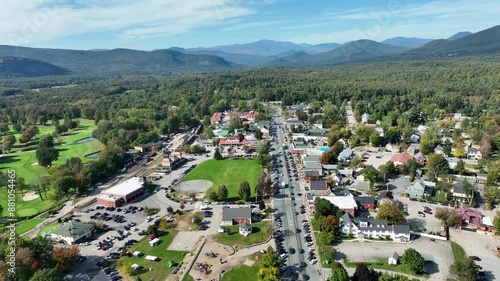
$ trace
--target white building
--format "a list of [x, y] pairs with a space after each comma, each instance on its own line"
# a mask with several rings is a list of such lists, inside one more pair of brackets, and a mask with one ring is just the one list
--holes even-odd
[[369, 238], [381, 238], [389, 237], [395, 241], [402, 242], [410, 242], [410, 229], [409, 225], [388, 225], [387, 220], [379, 220], [364, 218], [356, 218], [352, 217], [349, 213], [345, 213], [341, 220], [341, 230], [342, 234], [346, 236], [350, 234], [360, 239]]

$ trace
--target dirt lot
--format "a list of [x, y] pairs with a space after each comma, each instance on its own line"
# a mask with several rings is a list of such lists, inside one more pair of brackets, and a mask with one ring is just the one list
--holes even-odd
[[232, 253], [232, 249], [229, 247], [219, 243], [215, 242], [210, 239], [204, 246], [200, 253], [200, 254], [189, 274], [196, 280], [199, 278], [201, 280], [219, 280], [219, 273], [223, 270], [227, 271], [241, 263], [242, 259], [235, 256], [234, 255], [230, 257], [229, 254]]
[[195, 245], [198, 240], [203, 236], [202, 233], [198, 232], [188, 231], [180, 231], [174, 238], [172, 242], [168, 248], [168, 250], [181, 251], [191, 251]]

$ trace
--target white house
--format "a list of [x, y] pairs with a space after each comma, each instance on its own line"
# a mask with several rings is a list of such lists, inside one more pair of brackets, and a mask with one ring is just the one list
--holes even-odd
[[477, 160], [482, 158], [482, 155], [480, 151], [476, 148], [472, 146], [469, 146], [467, 149], [467, 154], [466, 152], [467, 158], [471, 159], [475, 159]]
[[434, 150], [434, 153], [437, 154], [445, 156], [447, 155], [444, 153], [444, 149], [442, 145], [437, 145]]
[[361, 117], [361, 122], [367, 124], [365, 123], [369, 123], [369, 121], [370, 115], [368, 113], [364, 113]]
[[252, 232], [252, 228], [251, 224], [240, 224], [239, 227], [239, 233], [244, 236], [247, 236], [251, 234]]
[[425, 129], [426, 131], [428, 127], [424, 125], [419, 125], [417, 128], [417, 130], [421, 136], [424, 132], [425, 132]]
[[372, 238], [389, 237], [395, 241], [404, 242], [410, 242], [410, 229], [409, 225], [388, 225], [387, 220], [379, 220], [364, 218], [356, 218], [352, 217], [349, 213], [345, 213], [341, 219], [341, 230], [342, 234], [346, 236], [351, 234], [355, 237], [362, 239], [367, 238]]
[[352, 158], [354, 154], [355, 153], [351, 150], [349, 149], [345, 149], [339, 154], [338, 159], [338, 161], [344, 162]]
[[384, 135], [384, 129], [380, 127], [376, 127], [374, 130], [379, 134], [379, 136], [383, 137]]
[[64, 223], [50, 233], [51, 238], [57, 241], [64, 242], [70, 245], [77, 243], [81, 240], [83, 240], [91, 236], [95, 225], [88, 223], [84, 223], [78, 222], [71, 220], [71, 221]]
[[394, 251], [393, 255], [388, 258], [388, 264], [391, 265], [397, 265], [399, 260], [399, 255], [395, 252]]
[[412, 134], [410, 138], [410, 142], [413, 143], [419, 143], [420, 139], [420, 136], [417, 134]]
[[385, 149], [391, 152], [397, 152], [395, 153], [399, 152], [400, 148], [400, 146], [396, 144], [388, 143], [385, 148], [387, 148]]

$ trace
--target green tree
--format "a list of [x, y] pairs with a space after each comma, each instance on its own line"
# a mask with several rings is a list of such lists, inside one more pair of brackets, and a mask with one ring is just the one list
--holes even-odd
[[212, 191], [209, 195], [209, 199], [215, 201], [219, 200], [218, 199], [218, 196], [216, 192], [214, 191]]
[[60, 191], [65, 194], [68, 194], [69, 190], [77, 185], [76, 184], [74, 177], [70, 176], [60, 176], [62, 177], [57, 177], [51, 184], [53, 189], [56, 190]]
[[384, 145], [384, 139], [376, 132], [372, 134], [369, 139], [371, 145], [375, 147], [379, 147]]
[[57, 160], [59, 156], [59, 151], [52, 147], [39, 147], [36, 151], [36, 156], [38, 163], [38, 165], [45, 167], [47, 167], [51, 165], [53, 160]]
[[428, 128], [423, 134], [420, 141], [420, 149], [422, 153], [426, 155], [433, 152], [435, 147], [439, 144], [440, 140], [438, 134], [437, 129], [432, 127], [433, 128]]
[[132, 276], [133, 272], [134, 274], [134, 269], [132, 267], [130, 263], [126, 263], [121, 266], [121, 268], [122, 272], [127, 276]]
[[493, 221], [493, 225], [495, 226], [496, 230], [496, 235], [500, 235], [500, 211], [497, 211]]
[[446, 237], [449, 238], [449, 227], [461, 224], [462, 220], [461, 217], [458, 216], [453, 209], [443, 208], [440, 207], [436, 208], [435, 214], [434, 214], [437, 219], [441, 220], [446, 232]]
[[493, 209], [497, 200], [500, 199], [500, 190], [498, 187], [494, 186], [488, 186], [484, 188], [484, 196], [487, 206], [488, 209]]
[[374, 281], [375, 277], [375, 272], [371, 269], [368, 268], [366, 264], [362, 263], [358, 263], [355, 270], [354, 274], [352, 277], [352, 281]]
[[369, 182], [370, 189], [373, 189], [375, 183], [380, 183], [384, 182], [384, 178], [381, 176], [380, 172], [373, 168], [366, 168], [368, 169], [364, 169], [363, 172], [364, 180]]
[[341, 263], [337, 262], [333, 262], [332, 265], [332, 274], [330, 278], [330, 281], [348, 281], [350, 280], [349, 276], [347, 272]]
[[406, 266], [415, 273], [418, 274], [422, 273], [424, 270], [425, 264], [425, 260], [421, 255], [419, 252], [412, 248], [407, 248], [409, 249], [406, 249], [401, 259], [401, 263]]
[[441, 155], [437, 154], [430, 154], [428, 158], [427, 166], [430, 177], [432, 177], [436, 181], [439, 176], [440, 175], [448, 173], [449, 168], [449, 164], [447, 160]]
[[263, 135], [262, 131], [258, 128], [256, 129], [255, 130], [254, 135], [256, 139], [260, 139], [258, 140], [262, 139]]
[[316, 197], [314, 202], [315, 216], [317, 220], [321, 219], [321, 217], [325, 217], [330, 215], [334, 215], [334, 208], [333, 204], [329, 201], [325, 199], [317, 197]]
[[462, 281], [466, 281], [477, 280], [477, 279], [479, 275], [479, 268], [478, 266], [472, 259], [468, 258], [465, 258], [461, 259], [455, 260], [455, 262], [451, 265], [449, 270], [451, 275], [456, 279], [453, 280]]
[[456, 172], [460, 175], [463, 175], [464, 174], [466, 169], [465, 168], [465, 162], [461, 159], [459, 159], [455, 168]]
[[214, 159], [217, 160], [222, 160], [222, 156], [220, 152], [220, 149], [218, 148], [216, 148], [214, 154]]
[[251, 195], [251, 189], [249, 183], [246, 181], [242, 181], [240, 184], [238, 191], [238, 193], [241, 199], [245, 200], [243, 201], [248, 201]]
[[266, 165], [270, 162], [270, 158], [268, 154], [265, 154], [259, 153], [257, 157], [256, 158], [257, 163], [263, 167], [268, 166]]
[[475, 192], [477, 191], [477, 187], [469, 182], [467, 179], [464, 179], [463, 183], [462, 188], [467, 197], [469, 202], [468, 202], [470, 206], [475, 197]]
[[218, 187], [217, 196], [218, 200], [222, 201], [226, 201], [228, 197], [228, 190], [226, 186], [222, 184]]
[[377, 219], [383, 220], [387, 220], [389, 224], [399, 224], [405, 222], [406, 220], [402, 209], [401, 202], [393, 200], [385, 200], [379, 207], [378, 205]]
[[56, 268], [43, 268], [38, 270], [37, 270], [29, 280], [30, 281], [62, 281], [63, 279], [63, 274], [59, 272]]
[[200, 225], [201, 224], [203, 220], [202, 220], [201, 216], [197, 215], [196, 214], [193, 218], [193, 224], [198, 225]]

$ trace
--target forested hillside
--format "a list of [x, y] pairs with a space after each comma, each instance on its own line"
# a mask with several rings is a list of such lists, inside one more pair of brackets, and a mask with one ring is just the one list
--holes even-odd
[[[124, 77], [79, 84], [73, 87], [40, 89], [36, 91], [19, 90], [22, 95], [0, 100], [0, 114], [15, 123], [24, 124], [35, 123], [39, 116], [46, 116], [49, 121], [55, 116], [60, 119], [66, 115], [72, 118], [86, 118], [101, 121], [95, 136], [105, 143], [113, 140], [126, 148], [144, 132], [153, 131], [159, 134], [173, 132], [184, 126], [188, 127], [217, 111], [228, 109], [231, 104], [258, 108], [258, 102], [280, 100], [286, 105], [314, 101], [331, 101], [334, 110], [332, 114], [340, 114], [342, 102], [351, 101], [356, 111], [371, 113], [374, 119], [381, 119], [388, 115], [396, 120], [400, 115], [414, 122], [421, 111], [425, 119], [440, 118], [451, 112], [459, 112], [475, 118], [479, 126], [492, 135], [499, 131], [500, 93], [500, 79], [499, 64], [494, 62], [478, 62], [461, 61], [457, 62], [406, 62], [350, 65], [331, 69], [298, 69], [278, 68], [212, 75], [195, 75], [184, 77]], [[331, 114], [322, 121], [327, 128], [331, 125]], [[102, 119], [111, 121], [102, 124]]]

